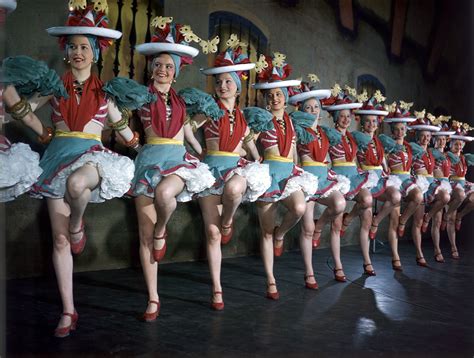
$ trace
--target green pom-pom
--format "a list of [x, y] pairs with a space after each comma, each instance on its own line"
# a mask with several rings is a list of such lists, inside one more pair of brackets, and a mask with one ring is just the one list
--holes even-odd
[[14, 86], [19, 94], [28, 98], [38, 93], [42, 96], [54, 95], [56, 97], [63, 97], [67, 99], [68, 95], [61, 79], [54, 70], [50, 69], [45, 62], [35, 60], [27, 56], [17, 56], [4, 59], [2, 65], [2, 77], [0, 81], [6, 85], [10, 84]]
[[298, 141], [303, 144], [307, 144], [312, 142], [315, 138], [310, 132], [305, 129], [311, 127], [315, 121], [315, 117], [308, 113], [300, 111], [296, 111], [289, 114], [290, 119], [291, 119], [297, 135]]
[[178, 95], [182, 97], [185, 102], [187, 114], [192, 117], [197, 114], [203, 114], [208, 117], [215, 121], [222, 117], [225, 113], [217, 104], [213, 97], [206, 93], [202, 91], [195, 88], [186, 88], [179, 91]]
[[248, 126], [255, 132], [264, 132], [269, 130], [274, 129], [273, 120], [272, 122], [273, 116], [270, 112], [258, 107], [247, 107], [243, 109], [244, 116], [246, 120]]
[[449, 158], [452, 163], [453, 164], [455, 165], [459, 163], [460, 162], [460, 158], [453, 153], [449, 151], [448, 153], [447, 151], [447, 154]]
[[473, 166], [474, 164], [474, 154], [468, 153], [466, 154], [464, 154], [464, 156], [466, 159], [467, 165], [469, 166]]
[[338, 131], [336, 129], [324, 126], [320, 126], [321, 129], [324, 130], [325, 133], [328, 138], [329, 142], [329, 143], [331, 146], [335, 146], [341, 143], [342, 138], [342, 134]]
[[384, 151], [389, 154], [396, 153], [402, 150], [403, 146], [399, 144], [392, 138], [391, 137], [384, 134], [380, 134], [378, 138], [381, 142], [384, 148]]
[[409, 144], [412, 150], [412, 154], [414, 159], [419, 159], [425, 154], [425, 150], [419, 145], [413, 142], [410, 142]]
[[372, 137], [369, 135], [360, 131], [354, 131], [351, 133], [355, 140], [357, 144], [359, 150], [363, 150], [363, 151], [367, 150], [369, 144], [372, 140]]
[[439, 161], [438, 162], [447, 160], [447, 159], [444, 154], [444, 153], [435, 148], [434, 147], [431, 151], [435, 159], [435, 161]]
[[109, 97], [113, 100], [119, 109], [127, 108], [131, 110], [137, 109], [148, 103], [156, 101], [156, 95], [150, 93], [147, 87], [142, 85], [131, 79], [122, 77], [117, 77], [105, 83], [102, 89], [106, 94]]

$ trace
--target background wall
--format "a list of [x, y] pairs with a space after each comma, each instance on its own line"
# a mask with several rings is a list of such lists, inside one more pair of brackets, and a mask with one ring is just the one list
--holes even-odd
[[[164, 16], [173, 16], [176, 22], [190, 24], [195, 32], [202, 37], [209, 37], [209, 15], [216, 11], [232, 12], [249, 20], [262, 31], [269, 41], [269, 50], [285, 53], [293, 69], [292, 78], [303, 77], [310, 73], [318, 74], [322, 88], [329, 88], [336, 82], [355, 86], [359, 74], [372, 74], [386, 87], [387, 102], [401, 99], [415, 102], [414, 109], [433, 111], [437, 108], [459, 120], [470, 122], [473, 114], [472, 93], [472, 7], [468, 1], [457, 1], [448, 25], [441, 28], [445, 33], [440, 59], [433, 73], [426, 73], [431, 51], [436, 45], [436, 32], [441, 25], [439, 11], [441, 1], [408, 1], [401, 56], [392, 56], [390, 46], [394, 7], [398, 0], [388, 1], [363, 0], [350, 2], [354, 13], [354, 30], [349, 32], [341, 25], [339, 5], [346, 1], [304, 0], [233, 0], [167, 0], [149, 3], [157, 12], [162, 11]], [[85, 216], [86, 230], [89, 240], [85, 252], [75, 260], [75, 271], [94, 270], [138, 266], [138, 238], [135, 210], [131, 199], [115, 199], [105, 203], [89, 205]], [[51, 234], [45, 202], [24, 196], [2, 206], [6, 264], [6, 278], [51, 274]], [[44, 28], [61, 25], [65, 22], [67, 0], [19, 1], [17, 10], [7, 18], [5, 54], [10, 56], [23, 54], [45, 61], [60, 73], [64, 72], [63, 55], [58, 48], [56, 39], [49, 37]], [[205, 252], [201, 214], [197, 202], [179, 205], [168, 227], [170, 241], [165, 262], [201, 259], [205, 257]], [[237, 211], [235, 238], [223, 249], [224, 257], [259, 253], [258, 222], [254, 205], [244, 205]], [[207, 66], [208, 61], [206, 55], [199, 55], [193, 65], [183, 70], [176, 85], [177, 89], [189, 86], [206, 88], [206, 78], [199, 73], [198, 68]], [[43, 148], [35, 142], [33, 133], [16, 123], [8, 123], [4, 129], [10, 140], [30, 143], [33, 148], [41, 153]], [[342, 241], [343, 245], [358, 243], [358, 225], [356, 219]], [[287, 248], [296, 248], [299, 231], [297, 226], [290, 233], [286, 242]], [[43, 108], [38, 113], [42, 120], [49, 122], [49, 108]], [[146, 1], [120, 1], [128, 10], [135, 4]], [[328, 245], [328, 228], [323, 231], [322, 247]], [[379, 238], [383, 240], [386, 232], [385, 221], [379, 231]], [[323, 123], [332, 124], [324, 114]], [[352, 130], [358, 126], [354, 121]]]

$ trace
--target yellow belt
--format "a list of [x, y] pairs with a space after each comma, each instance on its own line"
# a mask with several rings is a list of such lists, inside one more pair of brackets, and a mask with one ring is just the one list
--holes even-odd
[[382, 166], [378, 165], [380, 166], [365, 165], [361, 165], [361, 168], [364, 170], [383, 170]]
[[409, 171], [397, 170], [392, 170], [391, 172], [392, 174], [405, 175], [409, 175], [410, 173]]
[[426, 177], [433, 177], [433, 175], [431, 174], [416, 174], [419, 175]]
[[347, 167], [351, 166], [355, 166], [357, 165], [353, 162], [333, 162], [332, 165], [334, 167], [340, 167], [347, 166]]
[[208, 150], [207, 155], [212, 156], [225, 156], [237, 157], [241, 156], [237, 153], [224, 151], [209, 151]]
[[465, 177], [451, 176], [450, 179], [458, 181], [464, 180], [465, 182]]
[[67, 131], [56, 130], [55, 132], [55, 136], [58, 137], [78, 138], [95, 140], [101, 142], [101, 136], [99, 135], [82, 132], [76, 131], [67, 132]]
[[183, 141], [169, 138], [152, 137], [148, 137], [150, 138], [147, 138], [146, 143], [152, 145], [183, 145]]
[[265, 160], [277, 161], [282, 162], [293, 162], [293, 159], [288, 158], [275, 155], [265, 155]]
[[300, 164], [302, 164], [302, 166], [314, 166], [327, 167], [327, 163], [314, 161], [304, 161]]

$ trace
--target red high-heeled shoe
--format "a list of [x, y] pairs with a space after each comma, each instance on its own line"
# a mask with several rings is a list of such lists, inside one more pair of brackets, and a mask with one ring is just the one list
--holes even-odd
[[222, 292], [220, 291], [215, 291], [211, 297], [211, 308], [214, 310], [218, 311], [222, 311], [224, 308], [224, 302], [214, 302], [213, 300], [213, 296], [218, 294], [222, 295]]
[[368, 266], [372, 266], [372, 264], [370, 263], [366, 264], [363, 264], [364, 274], [365, 274], [369, 276], [376, 276], [376, 274], [375, 270], [367, 270], [367, 269]]
[[399, 221], [397, 228], [397, 234], [398, 238], [402, 238], [404, 234], [405, 230], [406, 223], [403, 223]]
[[[393, 260], [392, 258], [392, 269], [395, 271], [403, 271], [403, 269], [401, 265], [401, 261], [399, 260]], [[400, 262], [400, 265], [395, 265], [396, 262]]]
[[[227, 226], [222, 225], [221, 227], [221, 241], [222, 245], [226, 245], [232, 239], [233, 231], [233, 222], [231, 225]], [[226, 235], [225, 236], [222, 232], [224, 230], [228, 230], [228, 234]]]
[[346, 276], [344, 275], [337, 275], [337, 272], [342, 271], [344, 270], [341, 268], [334, 268], [333, 271], [334, 275], [334, 279], [339, 282], [346, 282]]
[[156, 320], [159, 315], [160, 311], [161, 305], [159, 301], [150, 300], [149, 302], [148, 300], [148, 304], [152, 303], [157, 305], [157, 307], [156, 311], [149, 313], [145, 312], [143, 315], [143, 320], [146, 322], [152, 322]]
[[312, 275], [304, 275], [305, 287], [309, 289], [317, 290], [319, 287], [317, 282], [315, 279], [315, 283], [311, 283], [307, 282], [307, 279], [313, 277], [313, 278], [316, 276]]
[[274, 256], [276, 257], [280, 257], [283, 253], [284, 249], [283, 240], [281, 240], [282, 242], [282, 246], [277, 248], [275, 244], [277, 240], [275, 240], [275, 232], [279, 227], [280, 226], [275, 226], [273, 233], [273, 242]]
[[[340, 230], [340, 237], [342, 238], [345, 233], [347, 229], [350, 225], [350, 221], [347, 225], [345, 222], [346, 217], [350, 214], [347, 213], [344, 213], [342, 219], [342, 226]], [[343, 229], [343, 227], [346, 227], [346, 229]]]
[[69, 336], [70, 332], [76, 329], [77, 327], [78, 318], [78, 314], [75, 310], [74, 313], [62, 313], [61, 317], [62, 316], [67, 316], [71, 317], [71, 324], [68, 326], [64, 327], [56, 328], [54, 332], [54, 336], [59, 338], [63, 338]]
[[[267, 288], [266, 297], [267, 298], [273, 300], [279, 300], [280, 296], [278, 291], [274, 292], [269, 292]], [[268, 289], [271, 286], [275, 286], [276, 288], [276, 283], [269, 283], [268, 285]]]
[[[424, 258], [425, 257], [416, 257], [416, 264], [419, 266], [424, 267], [428, 267], [428, 265], [426, 261]], [[424, 262], [420, 261], [422, 260], [425, 260]]]
[[81, 227], [79, 231], [75, 232], [68, 231], [70, 235], [73, 235], [78, 234], [82, 232], [83, 234], [80, 240], [75, 242], [70, 238], [70, 242], [71, 252], [76, 255], [78, 255], [82, 253], [85, 247], [85, 246], [87, 239], [85, 232], [85, 226], [83, 218], [81, 222]]
[[[316, 231], [316, 229], [313, 233], [312, 242], [312, 248], [315, 249], [320, 246], [321, 236], [322, 231]], [[316, 227], [316, 225], [318, 220], [314, 220], [314, 223]]]
[[[375, 240], [378, 229], [378, 225], [375, 225], [373, 222], [375, 215], [374, 215], [372, 219], [371, 226], [371, 228], [369, 230], [369, 239], [371, 240]], [[371, 230], [375, 228], [375, 231], [373, 231]]]
[[430, 222], [431, 218], [428, 214], [429, 213], [425, 213], [423, 216], [423, 220], [421, 228], [421, 231], [422, 233], [426, 233], [427, 230]]
[[160, 262], [163, 258], [165, 256], [167, 244], [166, 246], [167, 233], [166, 230], [164, 234], [162, 237], [155, 237], [152, 239], [157, 240], [165, 240], [165, 242], [162, 248], [161, 249], [157, 249], [153, 248], [153, 257], [156, 262]]

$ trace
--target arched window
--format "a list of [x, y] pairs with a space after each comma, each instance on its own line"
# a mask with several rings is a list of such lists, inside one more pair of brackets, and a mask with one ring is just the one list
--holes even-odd
[[380, 90], [385, 96], [385, 87], [378, 79], [378, 78], [370, 74], [363, 74], [357, 77], [357, 92], [362, 93], [365, 89], [367, 92], [369, 97], [373, 95], [374, 94], [376, 90]]
[[[238, 34], [240, 41], [248, 43], [247, 48], [243, 48], [244, 53], [246, 53], [251, 62], [257, 62], [259, 54], [265, 54], [267, 49], [268, 40], [261, 30], [250, 21], [245, 18], [231, 12], [220, 11], [209, 14], [209, 38], [213, 38], [217, 34], [221, 40], [219, 46], [219, 51], [223, 51], [227, 40], [232, 33]], [[255, 83], [256, 77], [255, 71], [250, 71], [248, 80], [242, 82], [242, 92], [240, 96], [240, 102], [242, 107], [249, 106], [253, 106], [257, 104], [256, 91], [251, 88], [250, 84]], [[213, 89], [212, 77], [207, 82], [208, 92], [212, 93]], [[208, 65], [213, 66], [215, 55], [209, 56]]]

